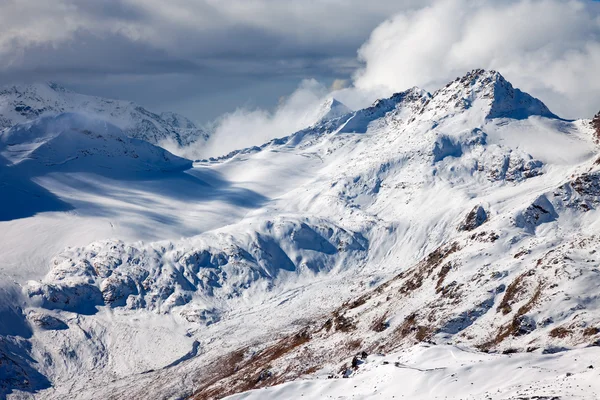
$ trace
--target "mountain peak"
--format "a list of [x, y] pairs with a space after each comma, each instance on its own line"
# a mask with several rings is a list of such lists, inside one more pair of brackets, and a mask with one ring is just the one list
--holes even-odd
[[332, 97], [327, 99], [320, 107], [318, 112], [317, 123], [323, 122], [329, 120], [337, 118], [352, 112], [352, 110], [341, 102], [336, 99]]
[[424, 107], [426, 103], [430, 100], [431, 96], [428, 92], [417, 87], [413, 87], [407, 90], [393, 94], [391, 97], [375, 101], [372, 106], [355, 112], [353, 116], [340, 131], [340, 133], [347, 133], [351, 132], [362, 133], [366, 132], [369, 124], [375, 120], [381, 118], [390, 112], [394, 111], [400, 115], [404, 116], [413, 114]]
[[472, 70], [468, 72], [461, 78], [456, 79], [484, 79], [501, 80], [505, 80], [503, 76], [499, 72], [495, 70], [488, 70], [480, 68]]
[[345, 106], [345, 105], [336, 99], [332, 97], [325, 100], [324, 105], [325, 105], [331, 108], [333, 107], [340, 106]]
[[432, 106], [441, 109], [444, 113], [461, 112], [472, 108], [482, 110], [486, 119], [503, 118], [524, 119], [534, 115], [552, 118], [558, 118], [538, 99], [516, 88], [498, 72], [494, 70], [475, 69], [462, 76], [448, 83], [444, 88], [440, 89], [433, 94]]
[[56, 82], [49, 81], [47, 82], [41, 82], [27, 83], [15, 84], [4, 86], [0, 89], [0, 93], [17, 93], [21, 94], [34, 93], [44, 93], [48, 91], [53, 91], [59, 93], [66, 93], [71, 92], [60, 84]]
[[425, 98], [432, 96], [428, 92], [418, 87], [415, 86], [411, 88], [404, 91], [395, 93], [389, 98], [379, 99], [374, 102], [372, 106], [366, 109], [373, 109], [386, 110], [385, 112], [391, 111], [393, 109], [399, 104], [406, 104], [415, 102], [419, 103]]
[[46, 82], [46, 84], [48, 87], [56, 92], [65, 93], [70, 91], [60, 84], [52, 81], [48, 81], [50, 82]]

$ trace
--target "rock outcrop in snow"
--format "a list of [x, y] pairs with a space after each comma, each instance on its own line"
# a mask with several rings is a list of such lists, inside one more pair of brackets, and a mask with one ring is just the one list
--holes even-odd
[[470, 231], [477, 228], [487, 221], [488, 217], [486, 212], [484, 208], [480, 205], [475, 207], [468, 213], [463, 222], [459, 227], [459, 230], [464, 231]]

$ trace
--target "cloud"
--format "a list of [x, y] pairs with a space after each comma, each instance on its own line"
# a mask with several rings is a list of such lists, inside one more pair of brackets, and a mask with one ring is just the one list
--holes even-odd
[[322, 104], [329, 92], [325, 86], [313, 79], [307, 79], [302, 81], [297, 89], [290, 95], [280, 99], [279, 104], [273, 112], [258, 108], [253, 109], [239, 108], [232, 112], [224, 115], [216, 121], [211, 138], [208, 143], [195, 153], [193, 148], [184, 150], [178, 154], [188, 154], [201, 155], [205, 157], [222, 155], [234, 150], [262, 144], [273, 138], [285, 136], [314, 124], [319, 118]]
[[354, 84], [357, 88], [392, 93], [415, 85], [434, 90], [453, 78], [463, 74], [468, 70], [479, 67], [498, 70], [515, 85], [539, 97], [558, 113], [567, 117], [583, 117], [593, 115], [600, 107], [600, 43], [600, 17], [597, 4], [582, 1], [528, 0], [498, 2], [494, 1], [442, 0], [419, 10], [400, 13], [378, 26], [359, 51], [359, 58], [366, 65], [355, 74]]
[[416, 85], [432, 91], [472, 69], [481, 67], [498, 70], [517, 86], [539, 97], [563, 117], [576, 117], [592, 116], [600, 107], [600, 77], [597, 73], [600, 68], [600, 17], [598, 5], [583, 1], [535, 0], [517, 0], [502, 2], [487, 0], [440, 0], [417, 9], [408, 8], [380, 24], [358, 51], [358, 59], [365, 65], [354, 73], [352, 84], [342, 78], [334, 80], [328, 93], [314, 82], [307, 81], [272, 113], [259, 109], [239, 109], [225, 116], [219, 121], [209, 153], [213, 154], [262, 143], [272, 138], [283, 136], [305, 127], [315, 120], [306, 117], [324, 100], [325, 95], [335, 97], [353, 109], [363, 108], [377, 99]]
[[[190, 65], [197, 65], [203, 68], [230, 69], [234, 72], [247, 74], [253, 72], [264, 74], [279, 70], [302, 68], [314, 63], [324, 66], [323, 60], [334, 60], [344, 58], [345, 62], [329, 63], [329, 68], [352, 61], [355, 50], [374, 27], [389, 14], [419, 4], [416, 0], [383, 0], [374, 4], [366, 4], [361, 0], [332, 1], [328, 0], [313, 0], [310, 5], [272, 0], [107, 0], [100, 2], [80, 0], [6, 0], [0, 3], [0, 70], [15, 70], [23, 67], [31, 71], [44, 66], [45, 55], [69, 53], [72, 48], [87, 49], [87, 57], [79, 59], [68, 57], [62, 66], [70, 70], [97, 64], [102, 65], [106, 55], [111, 53], [111, 44], [130, 48], [124, 59], [124, 65], [116, 60], [111, 66], [117, 72], [122, 65], [127, 72], [137, 53], [133, 48], [139, 47], [144, 57], [138, 58], [140, 65], [174, 60], [188, 71]], [[165, 70], [176, 72], [176, 66], [167, 65]]]
[[186, 147], [180, 147], [174, 142], [165, 142], [160, 145], [175, 154], [191, 159], [199, 159], [224, 155], [234, 150], [261, 145], [272, 139], [286, 136], [308, 127], [319, 121], [327, 112], [324, 106], [328, 99], [335, 98], [351, 109], [360, 109], [368, 106], [375, 100], [380, 97], [381, 92], [376, 90], [364, 89], [348, 86], [350, 82], [343, 80], [334, 80], [328, 88], [322, 83], [314, 79], [306, 79], [288, 96], [281, 97], [277, 106], [271, 111], [263, 108], [239, 107], [235, 111], [224, 114], [206, 128], [211, 132], [211, 137], [208, 143], [194, 143]]
[[348, 87], [349, 85], [349, 81], [346, 79], [335, 79], [332, 83], [330, 87], [331, 92], [332, 91], [336, 91], [344, 89]]
[[[303, 79], [313, 77], [328, 82], [336, 78], [348, 79], [359, 65], [355, 51], [381, 21], [398, 11], [421, 6], [423, 0], [381, 0], [371, 4], [358, 0], [311, 0], [307, 3], [276, 0], [107, 0], [99, 1], [73, 0], [2, 0], [0, 4], [0, 85], [53, 80], [80, 92], [135, 101], [155, 111], [181, 110], [190, 118], [203, 123], [248, 102], [270, 108], [277, 97], [288, 93]], [[215, 95], [217, 86], [224, 88]]]

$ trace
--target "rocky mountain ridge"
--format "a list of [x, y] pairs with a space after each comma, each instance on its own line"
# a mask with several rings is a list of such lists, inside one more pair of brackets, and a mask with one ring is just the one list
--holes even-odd
[[173, 141], [180, 145], [187, 145], [193, 142], [208, 140], [208, 133], [197, 127], [192, 121], [181, 115], [174, 113], [163, 113], [159, 115], [148, 110], [141, 106], [129, 101], [109, 99], [81, 94], [71, 91], [56, 83], [51, 82], [25, 85], [18, 85], [8, 86], [0, 89], [0, 129], [9, 128], [17, 124], [44, 116], [70, 112], [87, 114], [93, 117], [100, 118], [119, 127], [130, 137], [147, 141], [155, 145], [167, 140]]

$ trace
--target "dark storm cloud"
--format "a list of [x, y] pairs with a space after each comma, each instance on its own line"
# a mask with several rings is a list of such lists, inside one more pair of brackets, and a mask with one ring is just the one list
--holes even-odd
[[333, 60], [340, 61], [341, 73], [348, 73], [346, 65], [354, 60], [356, 50], [375, 26], [391, 12], [399, 10], [412, 2], [383, 1], [380, 5], [365, 7], [360, 1], [313, 0], [310, 5], [301, 2], [264, 0], [188, 1], [122, 0], [92, 1], [58, 0], [51, 3], [40, 0], [10, 0], [0, 5], [0, 67], [9, 77], [17, 77], [20, 70], [23, 79], [63, 73], [74, 75], [113, 74], [137, 72], [141, 74], [184, 73], [204, 73], [210, 68], [224, 75], [248, 72], [255, 74], [285, 73], [287, 67], [293, 72], [306, 67], [313, 73], [325, 67], [325, 74], [337, 73]]
[[283, 0], [171, 0], [109, 0], [97, 1], [65, 0], [6, 0], [0, 3], [0, 84], [19, 82], [56, 81], [84, 93], [134, 100], [152, 108], [168, 109], [176, 108], [201, 121], [209, 120], [222, 113], [247, 104], [270, 107], [276, 105], [279, 97], [292, 91], [302, 79], [313, 77], [326, 82], [339, 78], [348, 79], [359, 65], [356, 59], [356, 50], [367, 38], [371, 30], [391, 14], [422, 2], [412, 1], [382, 1], [368, 5], [361, 0], [312, 0], [307, 3]]
[[148, 17], [148, 13], [137, 7], [122, 0], [83, 1], [70, 1], [65, 3], [67, 3], [76, 7], [81, 14], [85, 14], [91, 17], [101, 19], [106, 18], [119, 20], [142, 21]]
[[7, 67], [1, 76], [11, 75], [18, 76], [24, 80], [35, 80], [40, 78], [67, 75], [79, 75], [87, 77], [95, 75], [126, 74], [158, 74], [168, 72], [178, 73], [203, 72], [204, 67], [191, 60], [169, 55], [167, 51], [153, 47], [145, 43], [132, 41], [120, 34], [108, 33], [102, 36], [95, 35], [87, 31], [81, 30], [72, 34], [71, 40], [59, 44], [43, 43], [29, 45], [21, 51], [19, 63]]

